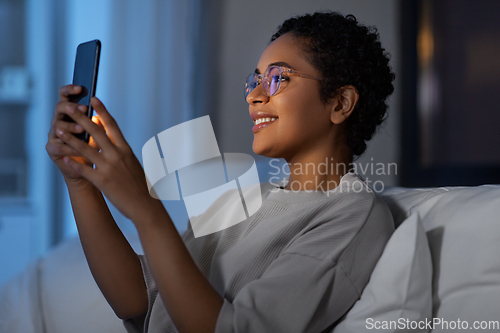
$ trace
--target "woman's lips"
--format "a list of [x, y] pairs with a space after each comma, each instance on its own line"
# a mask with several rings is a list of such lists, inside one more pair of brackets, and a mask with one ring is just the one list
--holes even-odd
[[273, 121], [268, 121], [260, 123], [252, 127], [252, 132], [254, 132], [254, 133], [264, 128], [269, 126], [275, 122], [279, 120], [277, 118]]

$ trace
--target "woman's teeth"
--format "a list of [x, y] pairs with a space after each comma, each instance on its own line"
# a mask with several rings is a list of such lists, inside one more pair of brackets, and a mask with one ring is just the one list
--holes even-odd
[[267, 117], [269, 118], [260, 118], [256, 120], [255, 121], [255, 125], [257, 125], [264, 122], [271, 122], [276, 120], [278, 118], [271, 118]]

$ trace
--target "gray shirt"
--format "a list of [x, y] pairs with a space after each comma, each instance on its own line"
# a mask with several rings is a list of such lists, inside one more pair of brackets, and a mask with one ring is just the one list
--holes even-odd
[[[183, 239], [190, 253], [200, 269], [224, 300], [217, 322], [216, 332], [327, 332], [352, 306], [360, 296], [383, 249], [394, 229], [392, 215], [382, 200], [376, 196], [356, 174], [348, 173], [342, 179], [338, 187], [329, 192], [309, 191], [295, 192], [274, 188], [265, 192], [262, 205], [258, 212], [246, 220], [229, 228], [203, 237], [195, 238], [190, 227], [183, 235]], [[146, 317], [124, 320], [128, 333], [145, 332], [178, 332], [170, 318], [160, 297], [146, 258], [141, 257], [149, 298], [149, 308]]]

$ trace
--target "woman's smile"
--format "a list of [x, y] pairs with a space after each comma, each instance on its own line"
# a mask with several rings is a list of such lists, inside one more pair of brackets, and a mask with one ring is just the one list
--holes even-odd
[[276, 121], [277, 121], [277, 118], [261, 118], [255, 122], [256, 125], [252, 127], [252, 131], [255, 133], [260, 130], [269, 126]]
[[251, 116], [255, 125], [251, 128], [254, 133], [266, 127], [267, 127], [273, 123], [278, 120], [278, 116], [264, 112], [253, 112]]

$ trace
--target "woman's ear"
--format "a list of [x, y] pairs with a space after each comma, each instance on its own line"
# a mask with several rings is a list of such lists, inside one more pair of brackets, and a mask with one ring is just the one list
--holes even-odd
[[332, 106], [331, 115], [331, 119], [332, 123], [336, 124], [340, 124], [346, 120], [350, 116], [354, 109], [359, 99], [359, 94], [354, 86], [350, 85], [345, 86], [340, 88], [338, 94], [335, 98], [335, 101]]

